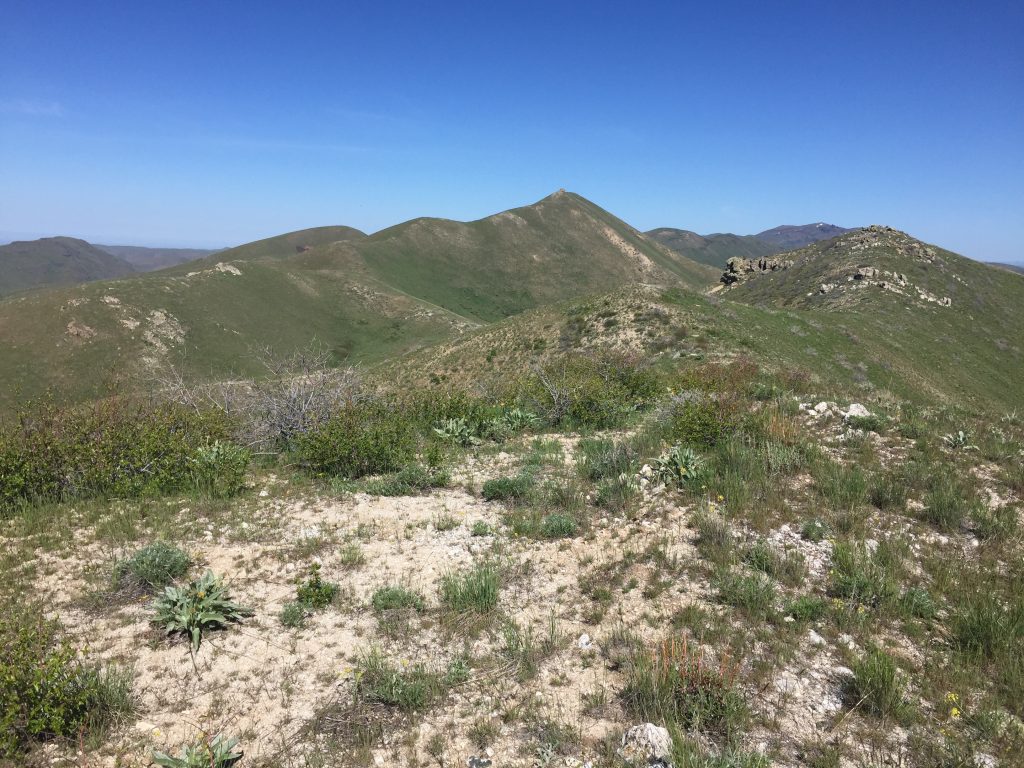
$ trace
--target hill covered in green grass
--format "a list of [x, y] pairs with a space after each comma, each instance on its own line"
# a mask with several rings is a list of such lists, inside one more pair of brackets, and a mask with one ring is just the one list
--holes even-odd
[[42, 287], [61, 286], [120, 277], [131, 274], [136, 271], [130, 263], [83, 240], [67, 237], [53, 237], [30, 241], [17, 241], [0, 247], [0, 296]]
[[126, 245], [102, 245], [98, 244], [94, 246], [131, 264], [137, 272], [146, 272], [166, 268], [205, 257], [217, 252], [217, 249], [158, 248]]
[[719, 233], [703, 235], [687, 230], [671, 228], [658, 228], [645, 233], [675, 252], [701, 263], [716, 267], [724, 267], [727, 261], [734, 257], [755, 259], [802, 247], [835, 237], [850, 230], [824, 223], [805, 225], [784, 225], [753, 235], [737, 235], [730, 233]]
[[128, 279], [27, 294], [0, 303], [0, 389], [9, 401], [54, 387], [73, 400], [102, 394], [118, 383], [125, 388], [143, 385], [168, 362], [179, 365], [189, 377], [208, 379], [260, 374], [255, 351], [268, 346], [285, 353], [317, 341], [339, 362], [375, 363], [459, 335], [482, 324], [581, 294], [615, 290], [631, 283], [656, 283], [701, 289], [713, 283], [718, 272], [670, 251], [584, 198], [563, 190], [536, 203], [469, 223], [419, 218], [369, 236], [348, 227], [325, 227], [296, 232], [230, 249], [183, 265]]

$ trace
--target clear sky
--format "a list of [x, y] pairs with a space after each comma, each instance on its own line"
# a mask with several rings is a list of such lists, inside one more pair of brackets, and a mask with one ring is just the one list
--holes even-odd
[[602, 2], [314, 2], [274, 4], [254, 2], [36, 2], [4, 2], [0, 37], [0, 237], [74, 234], [96, 242], [220, 247], [309, 226], [346, 223], [369, 232], [423, 214], [468, 220], [536, 200], [561, 187], [580, 193], [641, 229], [665, 226], [749, 234], [779, 224], [824, 220], [846, 226], [886, 223], [969, 256], [1024, 261], [1024, 5], [1019, 2]]

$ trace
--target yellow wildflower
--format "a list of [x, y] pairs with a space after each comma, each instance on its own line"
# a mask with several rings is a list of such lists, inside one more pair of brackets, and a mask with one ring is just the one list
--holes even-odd
[[945, 700], [946, 702], [955, 704], [959, 702], [959, 698], [957, 694], [953, 692], [947, 692], [945, 696]]
[[957, 707], [953, 707], [950, 711], [950, 719], [959, 719], [961, 715], [961, 710]]

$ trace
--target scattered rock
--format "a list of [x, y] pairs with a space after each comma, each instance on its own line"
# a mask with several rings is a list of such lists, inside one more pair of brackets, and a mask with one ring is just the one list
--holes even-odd
[[872, 414], [866, 407], [858, 403], [852, 403], [844, 413], [842, 414], [845, 421], [849, 421], [852, 418], [863, 418], [870, 417]]
[[620, 756], [628, 762], [634, 765], [660, 766], [666, 768], [671, 765], [672, 740], [668, 730], [650, 723], [645, 723], [629, 728], [622, 738], [622, 745], [619, 751]]
[[770, 257], [764, 257], [757, 259], [748, 259], [740, 257], [733, 257], [728, 260], [726, 269], [719, 281], [727, 286], [734, 284], [757, 274], [787, 269], [793, 265], [794, 261]]

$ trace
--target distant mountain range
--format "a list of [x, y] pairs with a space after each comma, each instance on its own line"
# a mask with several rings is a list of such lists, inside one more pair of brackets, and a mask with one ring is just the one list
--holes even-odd
[[833, 238], [851, 230], [825, 223], [802, 225], [782, 225], [754, 235], [737, 235], [729, 233], [719, 233], [703, 235], [687, 230], [671, 228], [658, 228], [644, 233], [677, 252], [699, 262], [718, 267], [724, 267], [727, 260], [732, 257], [759, 258], [806, 246], [816, 242]]
[[164, 249], [129, 246], [94, 245], [80, 239], [68, 237], [51, 237], [30, 241], [17, 241], [0, 247], [0, 296], [38, 288], [68, 286], [100, 280], [112, 279], [163, 268], [210, 255], [215, 251], [194, 249]]
[[536, 203], [470, 222], [421, 217], [369, 235], [349, 227], [324, 227], [282, 235], [224, 251], [168, 269], [66, 288], [27, 292], [0, 301], [0, 399], [17, 391], [32, 395], [54, 386], [73, 399], [100, 394], [114, 381], [131, 386], [147, 380], [165, 362], [177, 362], [190, 376], [210, 378], [261, 373], [252, 351], [265, 346], [291, 351], [318, 339], [337, 361], [372, 363], [393, 357], [521, 312], [577, 296], [607, 292], [636, 283], [675, 285], [700, 290], [716, 282], [720, 271], [673, 252], [582, 197], [561, 190]]
[[210, 249], [155, 248], [136, 246], [114, 245], [101, 245], [97, 244], [96, 247], [129, 263], [137, 272], [146, 272], [165, 268], [206, 257], [218, 251]]

